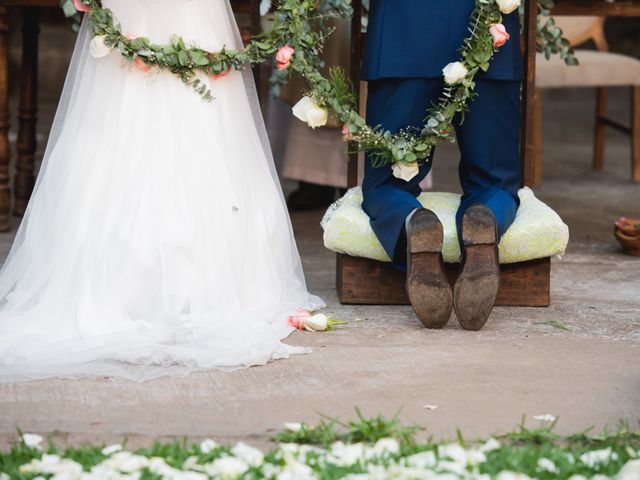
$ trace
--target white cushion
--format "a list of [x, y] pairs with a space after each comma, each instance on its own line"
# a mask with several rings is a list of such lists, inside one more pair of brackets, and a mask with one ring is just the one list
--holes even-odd
[[536, 79], [537, 86], [541, 88], [576, 87], [636, 86], [640, 84], [640, 60], [624, 55], [616, 53], [587, 50], [576, 50], [576, 56], [580, 63], [576, 66], [568, 66], [555, 54], [550, 60], [546, 60], [543, 54], [537, 54]]
[[[524, 187], [519, 193], [521, 204], [514, 223], [503, 237], [500, 246], [500, 262], [504, 264], [514, 263], [564, 254], [569, 238], [569, 229], [552, 209], [536, 198], [532, 190]], [[391, 262], [371, 228], [368, 216], [361, 208], [362, 194], [360, 187], [355, 187], [347, 192], [344, 197], [330, 207], [322, 221], [325, 247], [335, 252], [387, 262]], [[426, 192], [419, 197], [420, 203], [436, 213], [443, 225], [445, 236], [443, 250], [444, 261], [448, 263], [458, 263], [461, 259], [455, 217], [460, 201], [460, 195], [449, 193]]]

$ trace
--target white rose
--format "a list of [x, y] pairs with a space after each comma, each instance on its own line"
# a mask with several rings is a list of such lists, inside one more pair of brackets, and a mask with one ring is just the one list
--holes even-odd
[[554, 462], [549, 459], [543, 457], [538, 460], [537, 465], [537, 466], [539, 470], [548, 472], [556, 474], [560, 472]]
[[454, 62], [447, 65], [443, 70], [444, 79], [447, 84], [452, 85], [462, 82], [466, 78], [468, 71], [464, 64], [460, 62]]
[[419, 166], [417, 162], [406, 163], [404, 162], [393, 163], [392, 169], [394, 177], [405, 180], [407, 182], [414, 178], [415, 176], [419, 174]]
[[261, 0], [260, 5], [260, 15], [263, 16], [267, 15], [270, 9], [272, 4], [271, 0]]
[[488, 452], [502, 448], [501, 447], [501, 445], [499, 441], [497, 441], [494, 437], [490, 438], [480, 447], [480, 451], [487, 453]]
[[510, 471], [502, 471], [497, 475], [496, 480], [531, 480], [529, 476], [523, 473], [519, 473]]
[[218, 447], [218, 443], [211, 439], [205, 439], [200, 445], [200, 449], [203, 453], [207, 454], [214, 450], [214, 449]]
[[312, 331], [326, 331], [328, 327], [328, 319], [326, 315], [322, 314], [317, 314], [310, 317], [306, 317], [302, 319], [304, 325], [307, 330]]
[[430, 450], [424, 452], [418, 453], [405, 458], [409, 466], [425, 469], [432, 468], [436, 465], [437, 461], [435, 453]]
[[373, 448], [373, 450], [377, 455], [381, 455], [386, 453], [393, 454], [398, 454], [400, 451], [400, 444], [396, 439], [392, 438], [382, 438], [377, 441]]
[[284, 424], [284, 428], [289, 431], [296, 433], [302, 430], [302, 425], [301, 423], [293, 422], [285, 422]]
[[635, 460], [629, 460], [622, 468], [618, 474], [617, 479], [620, 480], [632, 480], [640, 478], [640, 458]]
[[258, 466], [263, 463], [264, 457], [263, 453], [258, 449], [254, 447], [250, 446], [243, 442], [238, 442], [232, 449], [232, 453], [238, 458], [252, 466]]
[[90, 43], [89, 50], [92, 57], [97, 58], [101, 58], [106, 56], [111, 53], [111, 47], [107, 46], [105, 42], [106, 36], [102, 35], [100, 36], [94, 36]]
[[317, 104], [312, 98], [305, 96], [292, 108], [293, 115], [299, 119], [307, 123], [310, 127], [314, 128], [326, 125], [328, 118], [328, 110]]
[[246, 472], [250, 468], [245, 462], [233, 457], [223, 457], [225, 458], [220, 458], [209, 464], [205, 465], [205, 470], [208, 475], [215, 477], [219, 477], [225, 480], [229, 480], [238, 478]]
[[581, 455], [579, 458], [582, 463], [594, 469], [599, 464], [607, 462], [611, 460], [615, 461], [618, 457], [616, 453], [612, 451], [612, 450], [609, 446], [608, 448], [587, 452]]
[[115, 444], [106, 447], [102, 449], [101, 453], [106, 456], [108, 456], [118, 452], [122, 451], [123, 448], [121, 444]]
[[32, 448], [40, 448], [40, 444], [42, 443], [43, 439], [40, 435], [26, 433], [22, 435], [22, 440], [25, 445]]
[[521, 4], [521, 0], [495, 0], [501, 12], [505, 14], [509, 14], [518, 8]]

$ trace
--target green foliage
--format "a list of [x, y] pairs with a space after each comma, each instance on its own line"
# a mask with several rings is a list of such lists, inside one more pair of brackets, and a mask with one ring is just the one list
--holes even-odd
[[[205, 100], [210, 101], [214, 98], [208, 83], [201, 80], [199, 73], [214, 78], [233, 69], [238, 70], [273, 59], [278, 49], [286, 45], [292, 46], [295, 52], [287, 69], [276, 72], [271, 77], [276, 94], [290, 72], [302, 76], [309, 84], [309, 96], [322, 107], [333, 110], [348, 130], [351, 150], [368, 150], [377, 166], [398, 163], [428, 162], [435, 145], [442, 140], [455, 141], [453, 125], [455, 119], [463, 120], [470, 101], [475, 97], [475, 75], [481, 71], [486, 71], [496, 50], [489, 29], [491, 25], [501, 22], [502, 16], [495, 0], [478, 0], [470, 19], [469, 36], [460, 48], [460, 58], [469, 73], [461, 82], [445, 86], [442, 96], [428, 111], [423, 129], [406, 129], [394, 134], [378, 126], [368, 126], [359, 113], [353, 87], [343, 69], [336, 67], [330, 69], [329, 79], [320, 72], [324, 65], [320, 58], [327, 38], [333, 31], [327, 20], [339, 16], [351, 16], [351, 0], [282, 0], [278, 1], [273, 28], [255, 37], [241, 50], [222, 49], [216, 52], [210, 52], [188, 44], [180, 37], [175, 36], [168, 45], [153, 44], [149, 38], [128, 38], [114, 18], [111, 10], [103, 8], [102, 0], [80, 0], [91, 8], [88, 25], [94, 37], [102, 37], [106, 45], [117, 50], [129, 62], [143, 62], [150, 67], [170, 71]], [[576, 61], [560, 29], [549, 19], [538, 28], [539, 46], [547, 56], [557, 52], [569, 65]], [[62, 0], [61, 5], [67, 15], [77, 18], [72, 0]], [[552, 0], [539, 0], [544, 8], [548, 8]], [[541, 15], [548, 15], [548, 10], [543, 10]]]
[[537, 51], [544, 54], [546, 59], [550, 59], [552, 55], [559, 55], [565, 62], [568, 66], [578, 65], [578, 61], [572, 48], [569, 41], [563, 37], [562, 29], [556, 25], [555, 20], [551, 17], [550, 12], [554, 5], [554, 0], [538, 0], [539, 13], [538, 14], [537, 39], [536, 43]]

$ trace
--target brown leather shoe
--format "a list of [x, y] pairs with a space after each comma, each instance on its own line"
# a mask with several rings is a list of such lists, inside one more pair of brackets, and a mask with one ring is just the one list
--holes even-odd
[[408, 266], [406, 287], [409, 298], [416, 314], [425, 327], [433, 329], [443, 328], [449, 320], [452, 311], [453, 295], [450, 284], [445, 274], [442, 256], [442, 250], [444, 234], [442, 224], [434, 213], [426, 209], [417, 209], [412, 215], [407, 224], [407, 242]]
[[464, 246], [462, 270], [454, 286], [454, 305], [456, 314], [463, 329], [476, 331], [481, 329], [486, 323], [493, 308], [499, 290], [500, 276], [496, 220], [490, 209], [483, 205], [474, 205], [465, 212], [462, 222], [462, 237]]

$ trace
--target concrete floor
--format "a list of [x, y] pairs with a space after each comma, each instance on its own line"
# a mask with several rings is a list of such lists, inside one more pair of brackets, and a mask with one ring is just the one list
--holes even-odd
[[[550, 92], [545, 103], [545, 181], [536, 193], [558, 211], [571, 228], [572, 240], [565, 258], [553, 261], [552, 306], [546, 309], [497, 308], [485, 329], [477, 333], [462, 332], [453, 318], [446, 330], [434, 332], [421, 328], [409, 307], [344, 307], [336, 300], [334, 255], [323, 248], [319, 223], [322, 211], [292, 215], [310, 289], [323, 297], [336, 317], [351, 321], [349, 326], [331, 334], [295, 333], [289, 343], [314, 347], [312, 354], [232, 373], [212, 371], [180, 379], [163, 379], [143, 384], [119, 383], [103, 380], [68, 381], [54, 380], [18, 385], [0, 385], [0, 447], [16, 438], [16, 429], [47, 434], [57, 432], [59, 438], [75, 444], [87, 441], [112, 442], [128, 437], [132, 445], [148, 444], [152, 438], [205, 437], [231, 441], [242, 439], [266, 446], [269, 436], [287, 421], [317, 422], [321, 414], [351, 418], [357, 405], [368, 415], [400, 413], [402, 420], [423, 425], [436, 437], [452, 437], [458, 427], [470, 437], [512, 430], [525, 414], [533, 427], [533, 415], [549, 413], [559, 416], [558, 432], [573, 432], [591, 427], [615, 426], [622, 418], [635, 423], [640, 415], [640, 259], [623, 255], [612, 236], [612, 222], [621, 215], [640, 217], [640, 187], [629, 182], [630, 150], [627, 138], [614, 132], [609, 134], [605, 172], [595, 173], [590, 170], [593, 97], [591, 91]], [[435, 177], [438, 190], [457, 190], [455, 146], [445, 146], [437, 153]], [[624, 90], [612, 94], [612, 110], [622, 115], [628, 114], [629, 98]], [[0, 256], [5, 257], [13, 235], [0, 235]], [[561, 322], [569, 331], [550, 326], [549, 321]], [[48, 113], [40, 126], [46, 136]], [[433, 412], [422, 407], [426, 404], [439, 406]]]

